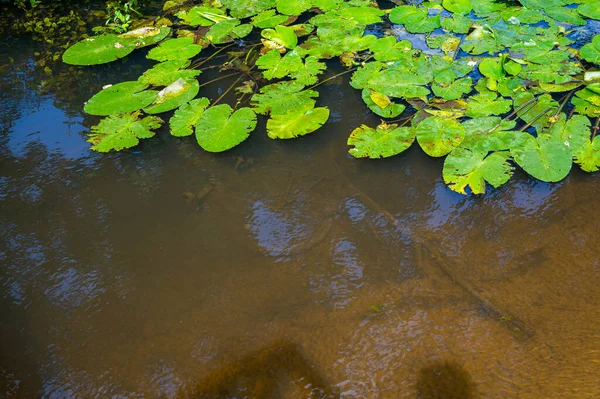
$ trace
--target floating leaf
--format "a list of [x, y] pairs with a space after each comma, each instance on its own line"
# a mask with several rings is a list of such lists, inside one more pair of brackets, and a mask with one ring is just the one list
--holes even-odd
[[557, 121], [552, 126], [548, 133], [550, 135], [569, 147], [574, 154], [581, 149], [589, 140], [591, 123], [587, 117], [582, 115], [573, 115], [570, 119], [566, 120], [566, 115], [561, 113]]
[[275, 29], [263, 29], [261, 33], [262, 37], [274, 42], [279, 45], [289, 49], [295, 48], [298, 42], [298, 38], [293, 28], [286, 26], [280, 26], [275, 26]]
[[151, 104], [157, 97], [157, 91], [151, 90], [145, 90], [148, 86], [148, 84], [135, 81], [129, 81], [116, 84], [105, 88], [93, 96], [84, 106], [84, 111], [91, 115], [104, 116], [131, 112], [139, 110]]
[[262, 114], [281, 115], [298, 109], [311, 108], [316, 104], [314, 98], [318, 97], [318, 92], [311, 90], [303, 90], [305, 86], [297, 82], [281, 82], [265, 86], [260, 90], [260, 94], [255, 94], [252, 98], [252, 105], [257, 113]]
[[600, 168], [600, 136], [596, 136], [590, 142], [589, 138], [582, 147], [577, 150], [574, 154], [575, 162], [580, 166], [583, 171], [590, 172], [597, 172]]
[[465, 14], [470, 13], [472, 9], [472, 5], [470, 0], [443, 0], [442, 3], [443, 7], [447, 10], [454, 13]]
[[136, 146], [141, 139], [150, 138], [156, 134], [151, 130], [159, 128], [163, 122], [159, 117], [151, 116], [139, 119], [140, 111], [116, 116], [110, 116], [100, 121], [98, 125], [92, 127], [87, 141], [93, 144], [91, 149], [100, 152], [108, 152], [112, 150], [118, 151]]
[[448, 119], [434, 116], [426, 119], [420, 122], [416, 129], [417, 141], [425, 153], [433, 157], [440, 157], [446, 155], [461, 143], [465, 136], [465, 129], [459, 122], [453, 119]]
[[427, 8], [418, 8], [414, 6], [405, 5], [407, 6], [400, 6], [393, 8], [389, 15], [389, 18], [392, 23], [403, 24], [408, 32], [415, 33], [426, 33], [431, 32], [440, 27], [440, 15], [429, 17]]
[[408, 149], [415, 140], [415, 130], [410, 127], [400, 127], [394, 124], [384, 124], [379, 125], [376, 129], [363, 125], [352, 132], [348, 139], [347, 144], [355, 147], [349, 150], [350, 155], [356, 158], [384, 158], [396, 155]]
[[194, 44], [193, 38], [183, 37], [179, 38], [169, 39], [161, 43], [158, 47], [154, 48], [148, 53], [147, 58], [159, 61], [189, 59], [199, 54], [202, 49], [202, 46]]
[[268, 136], [273, 139], [291, 139], [311, 133], [320, 128], [329, 118], [329, 111], [326, 107], [312, 108], [305, 107], [282, 114], [272, 115], [266, 125]]
[[143, 27], [119, 35], [119, 38], [124, 39], [130, 41], [134, 44], [136, 48], [146, 47], [157, 43], [161, 41], [168, 36], [172, 29], [168, 27], [155, 28], [157, 27]]
[[290, 16], [277, 14], [275, 10], [268, 10], [264, 11], [252, 18], [252, 24], [257, 27], [261, 29], [269, 28], [273, 28], [278, 25], [282, 24], [288, 20]]
[[179, 79], [183, 79], [185, 80], [194, 78], [201, 74], [201, 71], [197, 70], [187, 70], [181, 68], [187, 68], [190, 64], [189, 60], [184, 59], [182, 60], [173, 60], [160, 63], [147, 70], [143, 74], [138, 80], [140, 82], [156, 86], [167, 86]]
[[529, 135], [522, 145], [511, 149], [511, 153], [516, 163], [528, 173], [535, 178], [547, 182], [556, 182], [561, 180], [567, 176], [572, 166], [572, 156], [571, 151], [565, 143], [549, 135], [541, 135], [536, 138]]
[[286, 0], [277, 0], [277, 11], [283, 14], [294, 16], [297, 16], [301, 14], [312, 7], [312, 0], [296, 0], [292, 1]]
[[230, 19], [222, 9], [204, 6], [196, 6], [187, 10], [183, 10], [175, 14], [186, 24], [192, 26], [205, 26], [203, 27], [211, 26], [218, 22]]
[[498, 187], [508, 181], [512, 175], [512, 168], [508, 162], [510, 156], [509, 152], [495, 152], [488, 155], [488, 151], [474, 151], [468, 148], [458, 147], [451, 152], [445, 159], [443, 170], [443, 177], [445, 182], [448, 186], [452, 190], [462, 194], [466, 194], [465, 189], [469, 186], [473, 194], [483, 194], [485, 191], [486, 182], [494, 187]]
[[199, 144], [203, 149], [209, 152], [222, 152], [230, 149], [238, 145], [249, 137], [250, 132], [254, 130], [257, 122], [256, 115], [252, 109], [248, 108], [242, 108], [234, 112], [228, 104], [221, 104], [208, 109], [201, 115], [196, 124], [196, 137]]
[[251, 17], [275, 6], [277, 0], [221, 0], [222, 4], [229, 9], [232, 16], [241, 19]]
[[170, 131], [173, 136], [182, 137], [188, 136], [193, 134], [193, 127], [195, 127], [199, 119], [203, 114], [210, 102], [207, 98], [201, 98], [190, 101], [190, 102], [179, 107], [169, 121], [170, 125]]
[[221, 44], [228, 43], [236, 39], [246, 37], [252, 30], [252, 25], [248, 24], [240, 24], [240, 21], [236, 19], [230, 19], [221, 21], [212, 26], [206, 34], [205, 38], [214, 44]]
[[435, 95], [444, 99], [445, 100], [455, 100], [461, 98], [465, 94], [467, 94], [472, 91], [472, 82], [471, 78], [463, 78], [455, 81], [450, 84], [445, 85], [441, 84], [432, 85], [432, 89]]
[[591, 0], [579, 5], [577, 10], [580, 14], [588, 18], [600, 20], [600, 0]]
[[587, 61], [600, 65], [600, 33], [593, 38], [592, 42], [585, 45], [580, 49], [580, 53], [581, 57]]
[[506, 100], [492, 92], [487, 92], [476, 95], [470, 96], [467, 107], [466, 115], [473, 118], [481, 116], [497, 115], [501, 115], [510, 111], [512, 103], [511, 100]]
[[97, 65], [111, 62], [124, 57], [131, 53], [136, 47], [134, 41], [122, 39], [115, 35], [109, 34], [110, 35], [95, 36], [85, 39], [68, 48], [63, 55], [63, 61], [68, 64], [75, 65]]
[[195, 79], [191, 79], [185, 80], [180, 78], [159, 92], [154, 102], [143, 110], [149, 114], [155, 114], [170, 111], [191, 100], [199, 93], [199, 82]]
[[[386, 118], [394, 118], [401, 114], [406, 108], [406, 106], [402, 104], [398, 104], [391, 101], [388, 96], [370, 89], [363, 89], [362, 94], [362, 98], [365, 103], [369, 109], [377, 115]], [[383, 108], [375, 103], [374, 99], [380, 99], [379, 103], [382, 105], [386, 104]], [[380, 101], [383, 99], [387, 99], [387, 101]]]

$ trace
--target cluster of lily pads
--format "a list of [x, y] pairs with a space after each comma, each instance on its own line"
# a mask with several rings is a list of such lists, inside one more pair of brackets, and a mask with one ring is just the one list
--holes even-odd
[[[460, 193], [484, 193], [487, 183], [496, 188], [510, 180], [516, 164], [533, 177], [546, 182], [558, 182], [570, 172], [573, 162], [589, 173], [600, 169], [600, 71], [600, 37], [583, 28], [590, 19], [600, 19], [600, 0], [521, 0], [517, 2], [486, 0], [434, 0], [415, 5], [398, 5], [390, 9], [381, 9], [376, 2], [368, 0], [205, 0], [198, 3], [167, 1], [163, 9], [172, 16], [169, 26], [144, 27], [124, 34], [89, 37], [69, 48], [63, 55], [64, 62], [75, 65], [94, 65], [115, 61], [142, 47], [156, 45], [146, 56], [158, 63], [143, 73], [138, 80], [107, 86], [85, 103], [85, 113], [107, 117], [94, 126], [89, 137], [93, 150], [105, 152], [133, 147], [142, 139], [152, 137], [164, 120], [154, 115], [174, 111], [170, 121], [170, 134], [180, 137], [194, 135], [204, 151], [219, 152], [231, 149], [247, 139], [258, 123], [256, 113], [268, 116], [266, 131], [272, 139], [296, 138], [316, 131], [330, 118], [327, 106], [317, 106], [318, 92], [313, 88], [326, 82], [327, 59], [338, 59], [352, 74], [350, 85], [360, 91], [366, 107], [383, 120], [378, 126], [358, 126], [348, 137], [349, 153], [356, 158], [384, 158], [402, 153], [416, 141], [428, 156], [445, 158], [442, 177], [451, 189]], [[228, 51], [222, 74], [236, 71], [238, 78], [233, 85], [239, 97], [234, 107], [197, 96], [204, 85], [201, 66], [223, 51]], [[418, 49], [413, 47], [412, 38], [424, 39], [427, 47]]]

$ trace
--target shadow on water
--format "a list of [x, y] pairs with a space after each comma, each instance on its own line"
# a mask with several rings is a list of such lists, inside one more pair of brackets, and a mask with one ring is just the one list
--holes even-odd
[[232, 361], [204, 376], [191, 387], [178, 393], [178, 399], [215, 399], [227, 397], [249, 397], [259, 399], [281, 398], [287, 395], [305, 398], [330, 398], [339, 397], [339, 394], [334, 395], [333, 389], [328, 388], [324, 378], [304, 356], [296, 345], [283, 341], [277, 341], [238, 360]]
[[440, 362], [428, 366], [420, 370], [417, 387], [417, 399], [474, 399], [473, 386], [470, 375], [458, 364], [450, 362]]

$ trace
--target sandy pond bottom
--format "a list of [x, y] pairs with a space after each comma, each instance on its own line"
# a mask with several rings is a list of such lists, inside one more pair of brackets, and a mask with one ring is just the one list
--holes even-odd
[[[520, 174], [505, 186], [476, 199], [452, 193], [441, 181], [441, 161], [427, 158], [416, 148], [393, 159], [373, 162], [348, 159], [345, 143], [348, 132], [362, 123], [376, 124], [378, 119], [364, 110], [359, 94], [341, 80], [323, 88], [320, 101], [332, 108], [332, 120], [313, 136], [290, 142], [271, 142], [261, 130], [235, 151], [217, 156], [202, 152], [193, 140], [170, 138], [165, 132], [131, 152], [104, 156], [89, 153], [82, 134], [93, 121], [83, 120], [80, 106], [101, 84], [77, 88], [67, 102], [56, 94], [38, 95], [34, 76], [26, 87], [22, 75], [9, 74], [3, 79], [0, 148], [0, 271], [1, 397], [98, 398], [174, 397], [181, 386], [201, 397], [300, 398], [600, 398], [600, 257], [598, 249], [600, 175], [585, 175], [575, 170], [564, 182], [552, 185], [536, 182]], [[205, 95], [216, 97], [226, 84]], [[101, 82], [112, 82], [108, 71]]]

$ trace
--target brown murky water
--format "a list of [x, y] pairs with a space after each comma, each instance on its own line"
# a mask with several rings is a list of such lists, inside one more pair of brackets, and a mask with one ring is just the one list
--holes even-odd
[[[83, 134], [95, 120], [83, 117], [80, 105], [103, 85], [130, 78], [118, 67], [91, 69], [89, 79], [68, 87], [68, 94], [56, 91], [43, 95], [23, 42], [11, 50], [15, 62], [2, 77], [0, 128], [0, 252], [1, 316], [0, 397], [156, 398], [189, 397], [308, 398], [600, 398], [600, 255], [598, 250], [600, 174], [587, 175], [575, 170], [561, 184], [543, 184], [520, 174], [502, 188], [477, 198], [454, 195], [441, 181], [442, 161], [427, 158], [417, 147], [391, 160], [355, 161], [346, 156], [345, 140], [351, 130], [362, 123], [378, 123], [344, 79], [321, 88], [321, 103], [330, 106], [333, 117], [323, 129], [306, 138], [287, 142], [269, 140], [260, 128], [238, 149], [218, 156], [203, 152], [192, 140], [169, 137], [166, 131], [130, 152], [102, 156], [88, 152]], [[215, 98], [227, 84], [204, 93]]]

